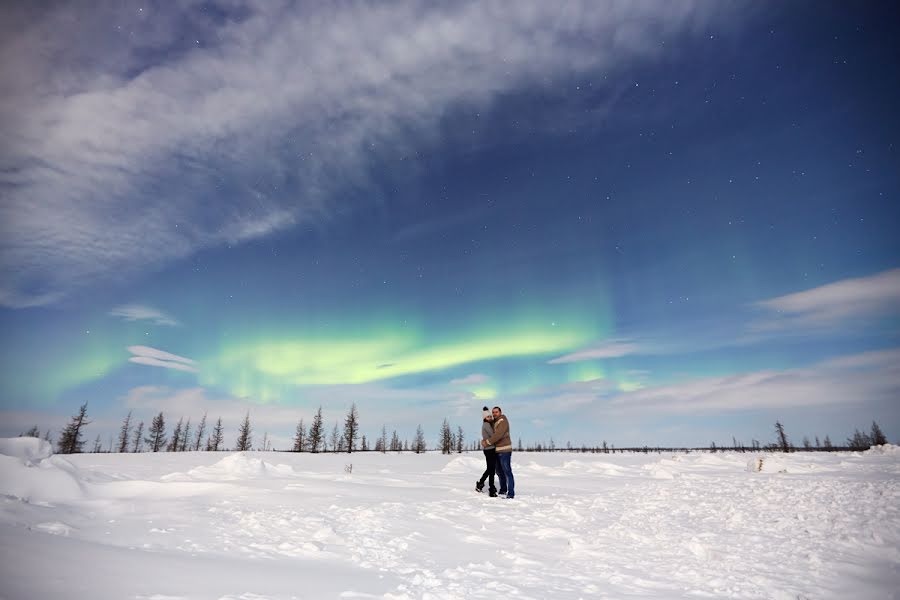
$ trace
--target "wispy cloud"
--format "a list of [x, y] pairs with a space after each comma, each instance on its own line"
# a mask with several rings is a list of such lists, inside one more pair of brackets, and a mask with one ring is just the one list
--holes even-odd
[[758, 332], [830, 328], [848, 321], [863, 318], [871, 318], [900, 313], [900, 269], [894, 269], [866, 277], [846, 279], [811, 289], [758, 302], [754, 306], [769, 313], [766, 317], [753, 323], [751, 328]]
[[738, 411], [824, 406], [882, 400], [896, 397], [900, 390], [900, 348], [866, 353], [826, 360], [808, 367], [781, 371], [767, 370], [743, 373], [727, 376], [698, 378], [682, 383], [649, 387], [615, 396], [606, 406], [614, 411], [692, 414], [719, 414]]
[[488, 382], [491, 378], [486, 375], [482, 374], [471, 374], [465, 377], [451, 380], [451, 385], [480, 385]]
[[549, 360], [547, 364], [560, 364], [580, 362], [592, 360], [615, 358], [637, 353], [640, 349], [640, 345], [628, 340], [612, 340], [582, 350]]
[[250, 240], [308, 221], [330, 217], [334, 190], [363, 181], [372, 153], [401, 152], [435, 141], [438, 121], [454, 106], [487, 106], [500, 95], [523, 86], [552, 85], [556, 79], [603, 68], [605, 73], [663, 52], [662, 39], [699, 28], [721, 10], [718, 2], [574, 2], [561, 7], [548, 2], [486, 3], [324, 3], [299, 5], [256, 1], [238, 7], [224, 0], [209, 11], [207, 3], [161, 3], [141, 9], [115, 3], [90, 6], [90, 19], [81, 3], [0, 7], [0, 189], [5, 197], [0, 210], [0, 303], [21, 307], [56, 302], [66, 293], [111, 275], [131, 276], [207, 247]]
[[149, 306], [141, 305], [132, 304], [115, 307], [108, 313], [112, 316], [119, 317], [127, 321], [149, 321], [157, 325], [178, 326], [179, 322], [169, 315], [158, 309]]
[[129, 362], [151, 366], [154, 366], [177, 370], [194, 373], [198, 373], [197, 363], [193, 360], [150, 347], [144, 346], [131, 346], [127, 348], [134, 356], [130, 357]]

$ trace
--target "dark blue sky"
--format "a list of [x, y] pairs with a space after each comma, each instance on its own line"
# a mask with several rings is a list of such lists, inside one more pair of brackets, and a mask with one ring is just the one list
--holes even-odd
[[540, 5], [417, 4], [302, 6], [131, 3], [76, 7], [6, 6], [0, 128], [9, 143], [2, 150], [2, 404], [6, 433], [57, 425], [87, 399], [97, 413], [97, 431], [110, 432], [125, 413], [222, 414], [235, 422], [248, 409], [278, 441], [321, 404], [334, 419], [355, 401], [373, 434], [385, 422], [408, 436], [419, 422], [435, 429], [443, 417], [476, 429], [482, 404], [502, 403], [524, 440], [691, 444], [768, 438], [776, 418], [797, 435], [843, 437], [877, 418], [890, 435], [900, 427], [896, 405], [900, 282], [896, 9], [889, 3], [587, 3], [561, 9]]

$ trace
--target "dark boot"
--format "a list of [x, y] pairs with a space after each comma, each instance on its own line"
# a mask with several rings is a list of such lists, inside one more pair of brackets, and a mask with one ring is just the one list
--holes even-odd
[[479, 492], [483, 492], [484, 484], [484, 482], [479, 480], [480, 481], [476, 481], [475, 491]]
[[492, 497], [496, 497], [498, 496], [496, 488], [491, 487], [489, 490], [489, 496]]

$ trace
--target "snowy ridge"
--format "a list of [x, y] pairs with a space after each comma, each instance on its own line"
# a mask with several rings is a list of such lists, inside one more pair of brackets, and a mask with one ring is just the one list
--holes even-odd
[[[808, 598], [889, 597], [896, 592], [900, 551], [900, 454], [890, 446], [863, 453], [823, 454], [710, 454], [668, 455], [514, 454], [517, 500], [490, 499], [472, 489], [484, 466], [480, 455], [401, 454], [307, 455], [253, 452], [48, 456], [39, 448], [3, 443], [1, 487], [5, 499], [0, 514], [0, 598], [51, 597], [78, 580], [85, 598], [364, 598], [623, 598]], [[40, 577], [36, 570], [53, 564], [57, 577]]]

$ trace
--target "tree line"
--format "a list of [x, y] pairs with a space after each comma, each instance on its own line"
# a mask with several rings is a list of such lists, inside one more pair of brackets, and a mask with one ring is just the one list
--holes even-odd
[[[863, 451], [873, 446], [886, 444], [888, 440], [880, 426], [874, 420], [868, 432], [858, 429], [841, 444], [834, 444], [827, 434], [824, 438], [803, 436], [800, 447], [791, 442], [781, 422], [775, 422], [775, 439], [766, 445], [753, 438], [748, 446], [733, 437], [731, 445], [719, 445], [713, 442], [703, 447], [681, 447], [641, 446], [617, 447], [604, 441], [599, 445], [574, 446], [570, 441], [559, 447], [554, 440], [524, 445], [519, 437], [516, 450], [520, 452], [589, 452], [593, 453], [723, 451], [743, 452], [776, 451], [784, 452], [807, 451]], [[389, 437], [384, 424], [378, 436], [372, 439], [360, 433], [359, 413], [354, 402], [341, 423], [337, 421], [327, 431], [320, 406], [307, 427], [303, 418], [298, 421], [290, 451], [316, 453], [334, 452], [347, 453], [362, 451], [425, 453], [428, 449], [423, 428], [418, 424], [413, 440], [401, 439], [395, 428]], [[130, 410], [122, 423], [115, 445], [111, 436], [106, 451], [123, 453], [154, 452], [213, 451], [228, 450], [224, 444], [224, 430], [221, 417], [208, 429], [206, 412], [193, 429], [190, 419], [179, 418], [170, 436], [163, 411], [156, 414], [146, 429], [144, 421], [134, 424]], [[60, 432], [55, 451], [61, 455], [84, 452], [84, 428], [92, 422], [87, 419], [87, 402]], [[442, 423], [435, 448], [445, 454], [481, 450], [480, 438], [467, 445], [462, 427], [453, 428], [445, 417]], [[253, 449], [253, 433], [249, 410], [240, 425], [234, 451], [248, 451]], [[41, 437], [38, 427], [34, 426], [19, 436]], [[92, 448], [93, 452], [104, 452], [99, 434]], [[271, 450], [267, 432], [258, 450]], [[42, 438], [52, 443], [49, 429]]]
[[[166, 418], [162, 411], [154, 416], [146, 428], [144, 420], [134, 424], [133, 414], [130, 410], [122, 422], [115, 446], [111, 437], [105, 451], [124, 453], [155, 452], [212, 451], [228, 450], [224, 444], [224, 427], [220, 416], [210, 430], [207, 424], [207, 412], [193, 429], [191, 419], [179, 418], [170, 434], [167, 429]], [[341, 423], [335, 422], [330, 431], [326, 429], [320, 405], [307, 429], [302, 417], [296, 427], [291, 451], [313, 453], [371, 451], [425, 453], [428, 449], [423, 428], [419, 425], [413, 440], [402, 440], [395, 429], [389, 439], [386, 426], [382, 426], [380, 435], [372, 440], [361, 434], [357, 407], [354, 403]], [[84, 403], [61, 432], [55, 445], [57, 454], [83, 453], [86, 442], [84, 438], [85, 429], [91, 422], [87, 417], [88, 404]], [[452, 430], [448, 421], [444, 419], [437, 447], [444, 453], [464, 451], [464, 435], [462, 427]], [[248, 451], [253, 449], [253, 432], [249, 410], [240, 425], [234, 451]], [[19, 436], [41, 437], [38, 427], [34, 426]], [[99, 434], [92, 448], [92, 452], [104, 452]], [[271, 450], [267, 432], [258, 450]], [[52, 443], [49, 429], [42, 438]]]

